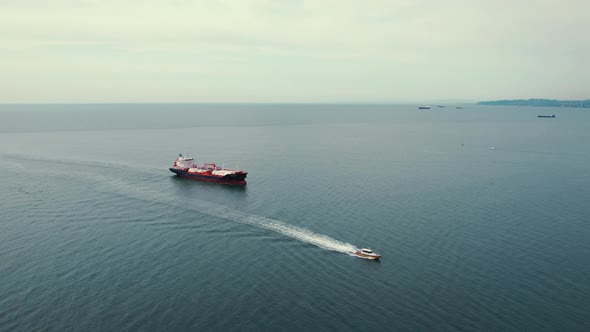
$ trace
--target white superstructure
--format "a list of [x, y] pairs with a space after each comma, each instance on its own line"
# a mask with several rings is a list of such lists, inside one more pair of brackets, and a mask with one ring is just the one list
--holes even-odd
[[189, 169], [197, 166], [195, 164], [193, 158], [186, 156], [186, 157], [181, 154], [177, 157], [173, 167], [179, 169]]
[[220, 176], [224, 176], [230, 174], [235, 174], [236, 172], [232, 170], [226, 169], [220, 169], [212, 171], [212, 174], [215, 175]]
[[240, 172], [235, 170], [219, 167], [213, 163], [206, 163], [202, 165], [197, 165], [192, 157], [184, 156], [180, 153], [175, 162], [173, 168], [177, 169], [186, 170], [190, 173], [206, 173], [222, 177], [227, 175], [234, 174]]

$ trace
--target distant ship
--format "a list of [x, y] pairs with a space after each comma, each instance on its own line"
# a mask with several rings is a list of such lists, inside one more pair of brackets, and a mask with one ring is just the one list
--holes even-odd
[[463, 107], [459, 106], [457, 106], [456, 109], [465, 109]]
[[418, 109], [429, 109], [432, 107], [428, 106], [419, 106]]
[[554, 115], [538, 115], [538, 118], [556, 118], [556, 116]]
[[445, 106], [443, 105], [437, 105], [438, 108], [445, 108]]
[[179, 154], [173, 165], [169, 170], [181, 177], [196, 180], [226, 184], [241, 185], [246, 185], [246, 180], [247, 172], [220, 167], [213, 163], [205, 163], [201, 165], [196, 165], [193, 158]]

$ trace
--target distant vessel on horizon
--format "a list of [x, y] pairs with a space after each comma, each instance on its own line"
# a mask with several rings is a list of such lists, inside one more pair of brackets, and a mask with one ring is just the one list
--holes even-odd
[[538, 115], [538, 118], [556, 118], [556, 116], [554, 115]]
[[465, 109], [463, 107], [459, 106], [457, 106], [456, 109]]
[[429, 109], [432, 107], [428, 106], [419, 106], [418, 109]]
[[204, 163], [201, 165], [196, 165], [193, 158], [179, 154], [173, 165], [169, 170], [179, 176], [185, 178], [196, 180], [226, 184], [241, 185], [246, 185], [246, 180], [247, 172], [222, 167], [218, 167], [215, 163]]

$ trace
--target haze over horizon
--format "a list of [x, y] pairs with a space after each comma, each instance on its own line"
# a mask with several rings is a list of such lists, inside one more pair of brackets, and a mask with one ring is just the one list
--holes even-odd
[[237, 2], [225, 1], [145, 1], [140, 4], [121, 3], [110, 0], [0, 1], [1, 56], [0, 103], [235, 102], [413, 102], [443, 100], [465, 101], [538, 98], [559, 99], [588, 99], [590, 47], [586, 35], [590, 28], [590, 3], [582, 0], [568, 1], [567, 6], [553, 1], [445, 1], [343, 1], [261, 0]]

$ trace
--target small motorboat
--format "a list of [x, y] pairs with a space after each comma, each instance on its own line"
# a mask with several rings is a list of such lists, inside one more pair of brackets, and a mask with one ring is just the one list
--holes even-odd
[[361, 249], [356, 251], [355, 254], [356, 256], [367, 259], [374, 260], [379, 260], [382, 256], [374, 252], [369, 248], [363, 248]]

